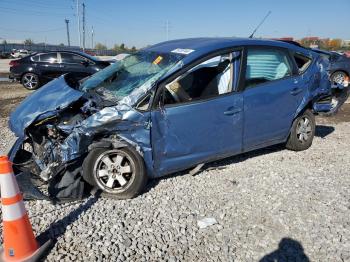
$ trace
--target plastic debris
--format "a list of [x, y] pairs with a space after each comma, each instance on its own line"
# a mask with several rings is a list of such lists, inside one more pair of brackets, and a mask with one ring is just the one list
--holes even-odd
[[203, 229], [209, 226], [210, 226], [214, 225], [218, 223], [216, 219], [214, 218], [208, 217], [197, 221], [197, 224], [200, 229]]

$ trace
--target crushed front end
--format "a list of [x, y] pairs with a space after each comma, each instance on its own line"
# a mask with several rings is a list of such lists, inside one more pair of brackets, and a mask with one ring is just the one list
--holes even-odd
[[12, 114], [10, 120], [10, 128], [16, 134], [18, 138], [9, 153], [17, 179], [26, 199], [45, 199], [55, 201], [66, 201], [80, 199], [90, 192], [91, 186], [84, 181], [82, 168], [84, 159], [93, 147], [121, 147], [132, 144], [147, 159], [151, 154], [149, 136], [149, 129], [147, 129], [148, 115], [140, 113], [127, 105], [111, 105], [93, 96], [81, 92], [70, 87], [75, 84], [67, 85], [66, 81], [70, 81], [67, 75], [51, 82], [28, 97]]

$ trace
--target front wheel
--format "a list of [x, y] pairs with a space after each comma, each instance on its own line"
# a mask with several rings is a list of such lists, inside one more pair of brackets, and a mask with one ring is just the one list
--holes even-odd
[[308, 149], [312, 144], [313, 139], [315, 134], [315, 127], [316, 127], [314, 114], [309, 110], [306, 110], [305, 112], [294, 120], [293, 123], [289, 137], [286, 144], [286, 148], [290, 150], [296, 151], [300, 151]]
[[132, 147], [124, 147], [126, 148], [114, 149], [109, 149], [101, 148], [92, 150], [85, 159], [83, 165], [83, 177], [88, 183], [102, 190], [104, 195], [110, 197], [118, 199], [127, 199], [135, 197], [143, 191], [147, 181], [147, 176], [142, 158]]
[[39, 84], [39, 79], [38, 75], [37, 75], [33, 73], [26, 73], [22, 76], [21, 81], [22, 85], [27, 89], [30, 90], [34, 90], [38, 88], [40, 83]]
[[334, 72], [331, 76], [331, 81], [337, 84], [345, 85], [345, 83], [348, 77], [347, 74], [341, 71], [338, 71]]

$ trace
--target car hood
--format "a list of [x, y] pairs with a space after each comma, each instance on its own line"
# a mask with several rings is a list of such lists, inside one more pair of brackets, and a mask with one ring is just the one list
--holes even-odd
[[64, 76], [62, 76], [54, 80], [45, 85], [26, 98], [10, 115], [9, 126], [12, 131], [18, 137], [24, 137], [25, 133], [24, 131], [29, 125], [35, 121], [37, 121], [53, 115], [64, 108], [65, 108], [82, 97], [83, 93], [70, 87], [66, 82]]

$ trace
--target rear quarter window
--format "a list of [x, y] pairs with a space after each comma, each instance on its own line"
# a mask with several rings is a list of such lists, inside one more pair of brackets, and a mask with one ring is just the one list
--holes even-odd
[[296, 63], [298, 70], [299, 74], [301, 74], [305, 72], [310, 65], [312, 61], [312, 59], [304, 55], [297, 53], [295, 54], [294, 55], [294, 59]]

